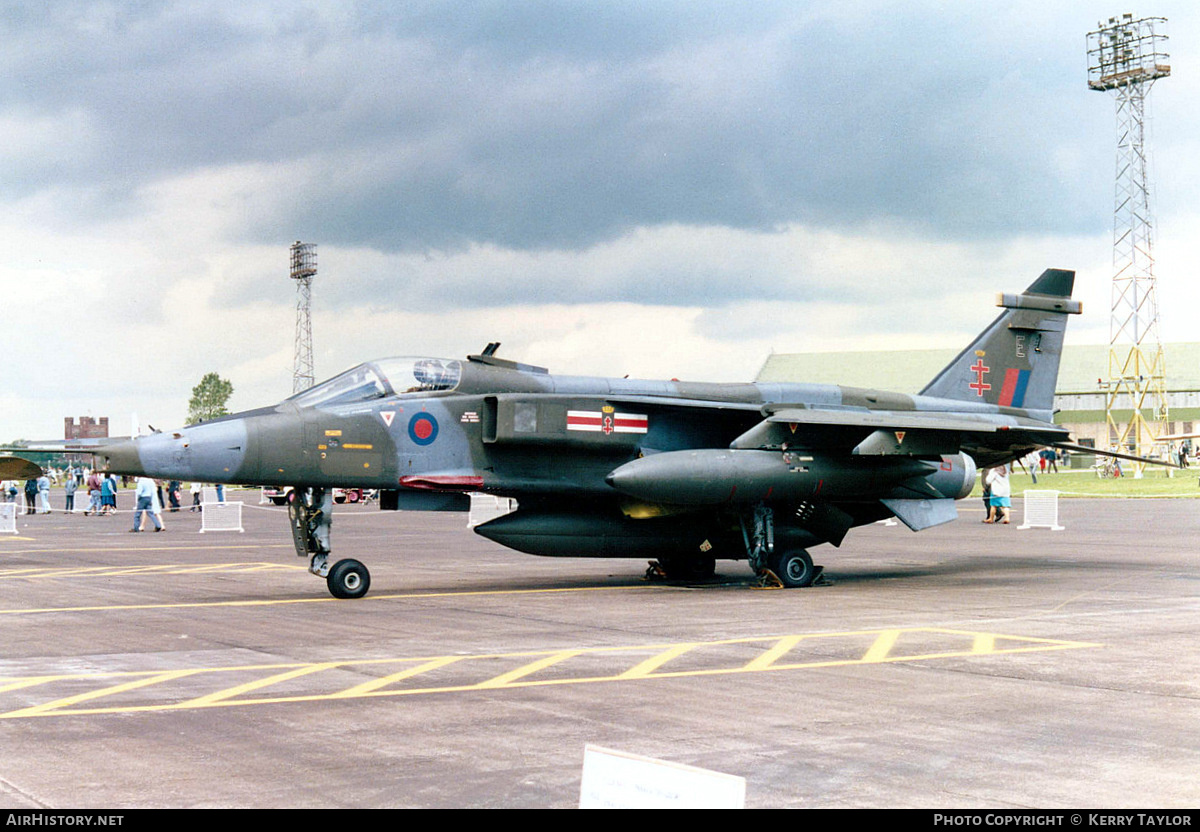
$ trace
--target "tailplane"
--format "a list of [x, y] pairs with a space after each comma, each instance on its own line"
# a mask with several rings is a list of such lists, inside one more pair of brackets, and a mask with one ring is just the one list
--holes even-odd
[[1068, 315], [1082, 313], [1081, 302], [1071, 299], [1075, 271], [1048, 269], [1021, 294], [998, 294], [997, 303], [1005, 311], [922, 390], [920, 395], [1040, 411], [1051, 412]]

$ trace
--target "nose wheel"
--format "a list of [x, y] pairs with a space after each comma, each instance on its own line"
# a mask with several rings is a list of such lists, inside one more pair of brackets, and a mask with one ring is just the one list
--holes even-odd
[[352, 559], [339, 560], [330, 570], [326, 580], [329, 590], [334, 597], [346, 599], [362, 598], [368, 591], [370, 584], [370, 577], [368, 569], [359, 561]]

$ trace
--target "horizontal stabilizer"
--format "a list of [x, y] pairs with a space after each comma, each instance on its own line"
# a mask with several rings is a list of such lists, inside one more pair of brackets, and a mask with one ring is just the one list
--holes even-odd
[[1169, 461], [1144, 457], [1112, 451], [1089, 447], [1072, 443], [1062, 442], [1054, 442], [1052, 447], [1069, 451], [1123, 459], [1141, 463], [1159, 465], [1174, 468], [1183, 468], [1181, 466]]
[[914, 532], [955, 520], [958, 516], [954, 500], [948, 498], [931, 500], [921, 499], [885, 499], [881, 501], [902, 522]]

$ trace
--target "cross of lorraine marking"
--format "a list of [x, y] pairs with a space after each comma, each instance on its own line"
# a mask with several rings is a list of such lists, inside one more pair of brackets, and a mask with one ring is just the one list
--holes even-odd
[[976, 373], [977, 377], [976, 381], [972, 382], [968, 385], [971, 389], [975, 390], [978, 396], [982, 398], [984, 391], [991, 390], [991, 385], [983, 381], [983, 376], [990, 371], [990, 367], [984, 365], [981, 358], [977, 358], [975, 364], [970, 367], [969, 370]]

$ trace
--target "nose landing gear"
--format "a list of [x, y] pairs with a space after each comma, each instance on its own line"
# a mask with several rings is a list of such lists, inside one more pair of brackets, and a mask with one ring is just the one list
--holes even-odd
[[365, 565], [355, 559], [343, 559], [329, 566], [331, 551], [330, 539], [334, 498], [331, 490], [322, 488], [307, 489], [296, 487], [288, 495], [289, 518], [297, 556], [309, 558], [309, 571], [320, 577], [325, 577], [329, 591], [335, 598], [350, 599], [363, 597], [370, 587], [370, 575]]

